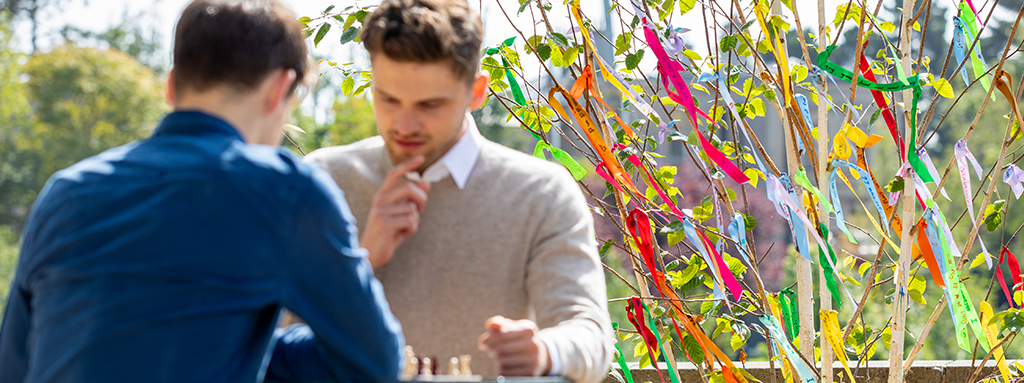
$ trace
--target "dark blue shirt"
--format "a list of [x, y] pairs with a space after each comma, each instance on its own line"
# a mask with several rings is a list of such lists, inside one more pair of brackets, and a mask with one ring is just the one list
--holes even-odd
[[[402, 360], [403, 337], [364, 252], [358, 247], [354, 221], [340, 190], [328, 174], [317, 166], [305, 163], [278, 147], [246, 144], [238, 132], [225, 121], [199, 112], [176, 112], [167, 116], [149, 139], [110, 150], [56, 173], [41, 193], [26, 225], [19, 262], [0, 330], [0, 382], [191, 382], [330, 381], [367, 382], [396, 380]], [[281, 308], [289, 308], [309, 324], [274, 331]]]

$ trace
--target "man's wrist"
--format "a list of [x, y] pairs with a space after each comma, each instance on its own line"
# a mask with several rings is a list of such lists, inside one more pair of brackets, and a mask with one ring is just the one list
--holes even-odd
[[560, 356], [555, 342], [545, 337], [539, 337], [546, 348], [547, 360], [546, 362], [547, 366], [546, 371], [542, 372], [542, 375], [549, 376], [558, 376], [562, 374], [562, 369]]

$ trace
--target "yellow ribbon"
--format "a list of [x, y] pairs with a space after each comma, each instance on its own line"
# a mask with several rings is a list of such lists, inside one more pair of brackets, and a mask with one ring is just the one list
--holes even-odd
[[833, 310], [823, 310], [820, 312], [822, 321], [822, 332], [833, 350], [834, 355], [838, 357], [852, 383], [856, 383], [854, 376], [849, 367], [845, 350], [839, 328], [837, 311]]
[[[979, 307], [981, 315], [981, 323], [986, 337], [990, 345], [994, 345], [998, 344], [998, 340], [996, 336], [995, 326], [990, 326], [989, 322], [994, 315], [991, 306], [985, 301], [981, 301]], [[1010, 372], [1007, 365], [1002, 347], [1000, 346], [993, 349], [993, 356], [997, 361], [998, 367], [1005, 382], [1010, 382]], [[1002, 277], [1000, 275], [996, 277]]]

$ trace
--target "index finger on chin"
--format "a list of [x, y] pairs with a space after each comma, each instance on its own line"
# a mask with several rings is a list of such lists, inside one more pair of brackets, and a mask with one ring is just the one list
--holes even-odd
[[386, 175], [381, 187], [382, 190], [390, 189], [396, 185], [404, 179], [405, 174], [410, 172], [422, 165], [425, 159], [422, 155], [417, 155], [398, 164]]

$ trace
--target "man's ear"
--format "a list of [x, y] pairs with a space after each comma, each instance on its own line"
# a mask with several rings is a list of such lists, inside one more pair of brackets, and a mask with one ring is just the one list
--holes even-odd
[[268, 91], [265, 93], [264, 106], [265, 113], [270, 114], [275, 113], [278, 108], [285, 107], [289, 97], [289, 92], [292, 86], [296, 82], [297, 75], [294, 69], [282, 69], [273, 72], [265, 81], [269, 82], [265, 85]]
[[166, 86], [165, 96], [165, 100], [169, 106], [174, 107], [175, 105], [175, 97], [176, 97], [174, 85], [174, 80], [175, 72], [173, 67], [168, 73], [165, 86]]
[[477, 73], [477, 75], [472, 85], [472, 97], [470, 105], [470, 110], [476, 110], [484, 106], [484, 103], [487, 98], [489, 79], [488, 75], [484, 72]]

